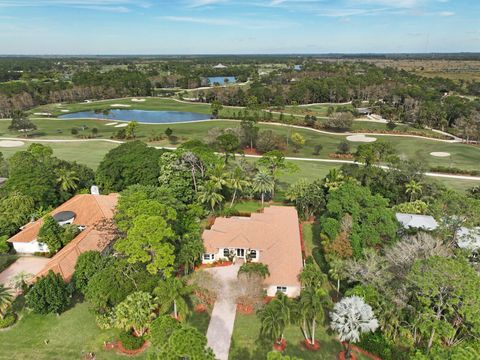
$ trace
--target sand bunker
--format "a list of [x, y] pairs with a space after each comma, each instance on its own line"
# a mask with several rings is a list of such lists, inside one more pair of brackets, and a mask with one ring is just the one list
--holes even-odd
[[431, 152], [430, 155], [436, 157], [449, 157], [451, 154], [447, 152]]
[[111, 123], [105, 124], [105, 126], [113, 126], [119, 124], [115, 122]]
[[60, 112], [67, 113], [71, 110], [62, 109], [64, 110], [60, 110], [62, 111]]
[[20, 147], [24, 145], [24, 142], [20, 141], [8, 140], [0, 140], [0, 147], [9, 148], [16, 147]]
[[39, 116], [50, 116], [53, 114], [46, 112], [37, 112], [39, 113], [35, 113], [32, 115]]
[[113, 104], [109, 106], [114, 107], [123, 107], [127, 108], [132, 106], [131, 105], [123, 104]]
[[355, 135], [349, 136], [346, 138], [348, 141], [355, 142], [363, 142], [367, 143], [374, 142], [377, 140], [375, 137], [368, 137], [362, 134], [360, 135]]
[[127, 124], [119, 124], [114, 127], [116, 128], [121, 128], [126, 127], [129, 125]]
[[138, 99], [134, 98], [130, 100], [133, 102], [144, 102], [147, 100], [145, 99]]

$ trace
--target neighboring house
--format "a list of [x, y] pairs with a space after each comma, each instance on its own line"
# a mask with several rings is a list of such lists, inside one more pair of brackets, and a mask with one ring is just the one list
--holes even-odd
[[[65, 280], [69, 280], [73, 274], [75, 265], [78, 257], [81, 253], [90, 250], [103, 251], [113, 239], [111, 232], [106, 229], [101, 229], [99, 225], [113, 218], [114, 210], [118, 200], [118, 194], [100, 195], [81, 194], [74, 197], [63, 204], [52, 212], [51, 214], [60, 225], [71, 224], [77, 225], [82, 231], [69, 243], [55, 255], [37, 275], [37, 277], [44, 275], [50, 270], [61, 274]], [[24, 253], [48, 252], [48, 247], [37, 239], [40, 228], [43, 224], [43, 219], [38, 220], [38, 221], [28, 224], [17, 234], [8, 240], [14, 247], [17, 252]]]
[[247, 256], [253, 262], [260, 262], [267, 265], [270, 273], [264, 282], [268, 296], [273, 296], [279, 291], [284, 293], [291, 297], [297, 297], [300, 293], [300, 284], [298, 277], [303, 268], [303, 264], [298, 215], [296, 209], [292, 207], [276, 206], [266, 207], [262, 213], [252, 213], [250, 217], [243, 217], [217, 218], [210, 230], [203, 231], [203, 238], [206, 252], [203, 256], [203, 263], [208, 264], [220, 260], [228, 259], [231, 252], [235, 255], [236, 260], [247, 260]]
[[431, 231], [437, 229], [438, 225], [437, 221], [431, 216], [426, 215], [408, 214], [400, 213], [396, 213], [396, 218], [403, 227], [407, 229], [419, 229]]
[[224, 69], [228, 67], [224, 65], [220, 63], [212, 67], [215, 69]]

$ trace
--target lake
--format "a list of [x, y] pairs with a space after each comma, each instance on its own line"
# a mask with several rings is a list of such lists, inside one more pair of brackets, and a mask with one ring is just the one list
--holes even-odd
[[87, 111], [65, 114], [58, 117], [60, 119], [101, 119], [119, 121], [137, 121], [141, 123], [156, 123], [160, 124], [167, 123], [192, 122], [206, 120], [210, 119], [210, 115], [190, 112], [166, 111], [127, 110], [125, 109], [111, 109], [107, 115], [100, 113], [95, 113], [95, 111]]
[[236, 78], [233, 76], [227, 76], [223, 77], [219, 76], [220, 77], [207, 77], [208, 80], [210, 85], [213, 85], [214, 83], [218, 83], [221, 85], [225, 85], [225, 79], [228, 79], [228, 83], [231, 84], [237, 83], [236, 82]]

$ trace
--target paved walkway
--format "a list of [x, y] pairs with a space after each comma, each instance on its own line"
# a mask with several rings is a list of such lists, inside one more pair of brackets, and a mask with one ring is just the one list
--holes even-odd
[[222, 289], [216, 302], [213, 309], [212, 314], [207, 333], [208, 346], [212, 348], [218, 360], [228, 360], [228, 358], [231, 342], [231, 338], [233, 331], [236, 313], [236, 304], [230, 290], [230, 283], [237, 278], [237, 274], [239, 269], [239, 265], [232, 265], [234, 266], [211, 268], [205, 270], [215, 275], [222, 284]]
[[0, 284], [7, 284], [18, 274], [22, 272], [29, 274], [36, 274], [43, 269], [50, 259], [42, 257], [26, 256], [22, 256], [0, 274]]

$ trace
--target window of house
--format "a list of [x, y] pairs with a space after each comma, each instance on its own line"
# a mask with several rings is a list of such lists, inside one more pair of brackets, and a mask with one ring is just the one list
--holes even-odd
[[257, 257], [257, 251], [255, 250], [250, 250], [249, 255], [250, 253], [250, 258], [252, 259], [256, 259]]
[[207, 254], [209, 253], [205, 254], [204, 253], [203, 258], [205, 260], [214, 260], [214, 254]]
[[283, 286], [277, 286], [277, 292], [287, 293], [287, 287]]
[[228, 258], [230, 254], [230, 250], [228, 248], [224, 248], [223, 253], [224, 257], [227, 257]]

